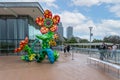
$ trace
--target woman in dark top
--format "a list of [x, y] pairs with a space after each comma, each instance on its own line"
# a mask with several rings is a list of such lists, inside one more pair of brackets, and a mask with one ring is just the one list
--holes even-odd
[[67, 49], [68, 54], [70, 50], [70, 46], [68, 44]]

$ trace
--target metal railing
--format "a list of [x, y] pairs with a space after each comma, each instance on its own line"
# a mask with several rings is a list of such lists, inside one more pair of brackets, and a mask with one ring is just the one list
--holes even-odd
[[116, 50], [116, 51], [114, 54], [112, 50], [107, 50], [109, 49], [105, 50], [92, 49], [86, 48], [73, 48], [72, 47], [71, 52], [74, 53], [86, 54], [90, 57], [91, 57], [103, 60], [103, 61], [112, 62], [110, 63], [120, 64], [120, 50]]

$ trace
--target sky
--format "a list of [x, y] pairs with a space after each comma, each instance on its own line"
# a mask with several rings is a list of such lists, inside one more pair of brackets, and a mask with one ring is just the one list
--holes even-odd
[[120, 0], [0, 0], [2, 2], [39, 2], [42, 7], [45, 11], [47, 9], [51, 10], [54, 15], [56, 14], [60, 15], [61, 21], [63, 25], [64, 29], [64, 35], [66, 38], [66, 29], [68, 26], [72, 26], [73, 28], [73, 35], [76, 37], [84, 38], [89, 40], [89, 36], [90, 32], [89, 27], [93, 27], [92, 29], [93, 37], [92, 35], [92, 40], [95, 39], [103, 39], [105, 36], [116, 35], [120, 36]]

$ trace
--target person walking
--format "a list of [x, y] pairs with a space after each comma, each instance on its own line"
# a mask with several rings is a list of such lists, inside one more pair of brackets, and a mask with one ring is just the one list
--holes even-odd
[[102, 60], [106, 59], [106, 55], [105, 54], [107, 50], [107, 45], [103, 42], [99, 49], [100, 51], [100, 59]]
[[67, 49], [68, 54], [70, 50], [70, 46], [68, 44]]
[[107, 52], [107, 59], [111, 58], [112, 52], [112, 46], [109, 46]]
[[67, 51], [67, 53], [71, 55], [70, 52], [70, 45], [67, 45], [67, 49], [66, 47]]
[[64, 45], [64, 53], [66, 53], [67, 47], [68, 46]]
[[64, 54], [66, 58], [67, 56], [67, 52], [66, 54], [67, 48], [67, 47], [68, 46], [64, 45]]
[[116, 55], [117, 45], [114, 43], [112, 47], [112, 53], [111, 57], [116, 59]]

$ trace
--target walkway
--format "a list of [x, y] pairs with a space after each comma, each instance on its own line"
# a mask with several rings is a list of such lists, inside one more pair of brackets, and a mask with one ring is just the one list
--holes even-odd
[[76, 53], [74, 57], [74, 60], [72, 60], [71, 56], [69, 56], [65, 57], [61, 52], [61, 55], [58, 61], [53, 64], [50, 64], [47, 59], [45, 61], [41, 63], [31, 62], [25, 62], [21, 60], [20, 59], [18, 56], [0, 56], [0, 80], [115, 80], [109, 76], [111, 75], [109, 75], [102, 70], [101, 69], [97, 69], [93, 66], [90, 66], [87, 62], [86, 60], [87, 56], [82, 54], [78, 54]]

